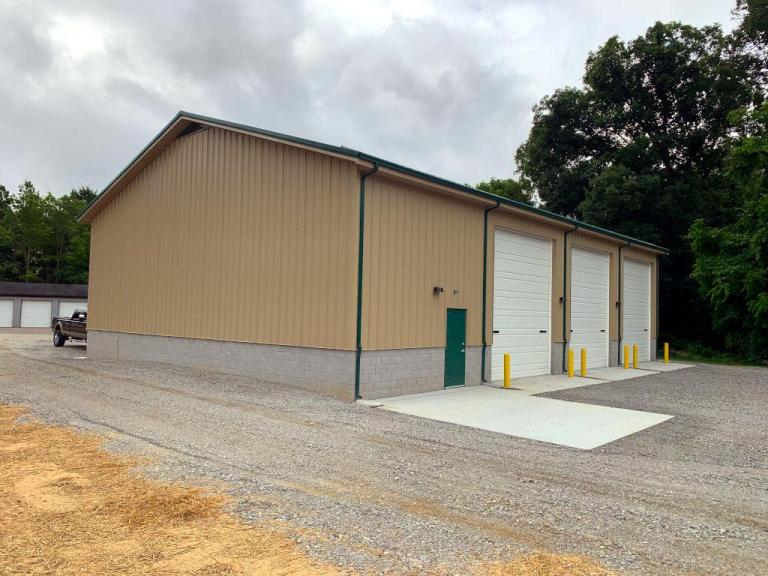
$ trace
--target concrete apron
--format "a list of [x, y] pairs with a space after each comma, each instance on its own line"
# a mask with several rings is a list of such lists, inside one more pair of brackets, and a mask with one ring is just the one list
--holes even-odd
[[[598, 379], [596, 369], [590, 378], [569, 378], [565, 375], [541, 376], [512, 380], [513, 389], [505, 390], [495, 386], [463, 387], [419, 394], [380, 399], [368, 403], [382, 409], [554, 444], [582, 449], [593, 449], [668, 420], [672, 415], [661, 414], [537, 397], [541, 393], [607, 382], [609, 379]], [[623, 378], [611, 378], [611, 380], [632, 378], [653, 373], [647, 370], [621, 370]]]

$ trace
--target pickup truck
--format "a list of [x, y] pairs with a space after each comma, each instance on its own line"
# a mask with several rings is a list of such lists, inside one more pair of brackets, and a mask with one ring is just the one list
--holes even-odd
[[75, 309], [70, 317], [55, 317], [52, 321], [53, 341], [54, 347], [62, 347], [67, 339], [80, 340], [87, 340], [87, 331], [86, 327], [87, 321], [87, 309]]

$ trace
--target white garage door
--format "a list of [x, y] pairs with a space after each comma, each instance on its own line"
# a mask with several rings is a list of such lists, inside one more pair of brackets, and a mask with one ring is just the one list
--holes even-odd
[[503, 380], [503, 353], [511, 353], [512, 377], [519, 377], [550, 373], [551, 286], [552, 244], [549, 240], [498, 230], [495, 234], [494, 266], [493, 325], [493, 338], [491, 362], [491, 380]]
[[60, 301], [59, 306], [59, 311], [58, 316], [63, 317], [70, 317], [75, 309], [80, 309], [87, 308], [87, 301]]
[[587, 368], [608, 367], [609, 360], [609, 255], [575, 248], [572, 250], [571, 273], [571, 322], [570, 347], [575, 356], [575, 364], [578, 371], [580, 352], [583, 347], [587, 349]]
[[13, 310], [14, 300], [0, 300], [0, 327], [12, 327], [13, 323]]
[[21, 307], [21, 327], [50, 327], [52, 317], [51, 310], [52, 301], [45, 301], [23, 300]]
[[623, 330], [622, 353], [624, 345], [630, 345], [630, 353], [633, 345], [637, 344], [639, 348], [639, 361], [650, 361], [650, 343], [651, 265], [628, 260], [624, 260], [624, 264], [622, 305], [623, 309]]

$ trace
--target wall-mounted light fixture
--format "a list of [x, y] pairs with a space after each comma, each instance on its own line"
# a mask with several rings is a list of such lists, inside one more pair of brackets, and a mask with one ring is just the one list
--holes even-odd
[[433, 289], [433, 293], [434, 295], [438, 295], [444, 292], [444, 288], [440, 286], [435, 286]]

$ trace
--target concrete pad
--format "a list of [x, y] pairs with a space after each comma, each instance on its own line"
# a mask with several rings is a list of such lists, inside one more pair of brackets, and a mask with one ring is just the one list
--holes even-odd
[[651, 362], [647, 362], [639, 363], [639, 368], [645, 370], [652, 370], [658, 372], [665, 372], [694, 367], [692, 364], [676, 363], [665, 363], [657, 361], [653, 361]]
[[668, 420], [670, 415], [652, 413], [550, 399], [532, 396], [524, 391], [498, 389], [485, 386], [474, 386], [377, 400], [382, 409], [544, 442], [582, 449], [592, 449]]
[[615, 381], [626, 380], [638, 377], [647, 376], [655, 372], [649, 369], [632, 369], [634, 368], [625, 369], [622, 367], [606, 367], [592, 370], [587, 377], [607, 381]]
[[[527, 394], [538, 394], [598, 384], [606, 382], [608, 380], [601, 380], [577, 377], [570, 378], [566, 375], [545, 375], [513, 379], [511, 382], [511, 387]], [[494, 388], [503, 388], [503, 381], [495, 381], [489, 385]]]

